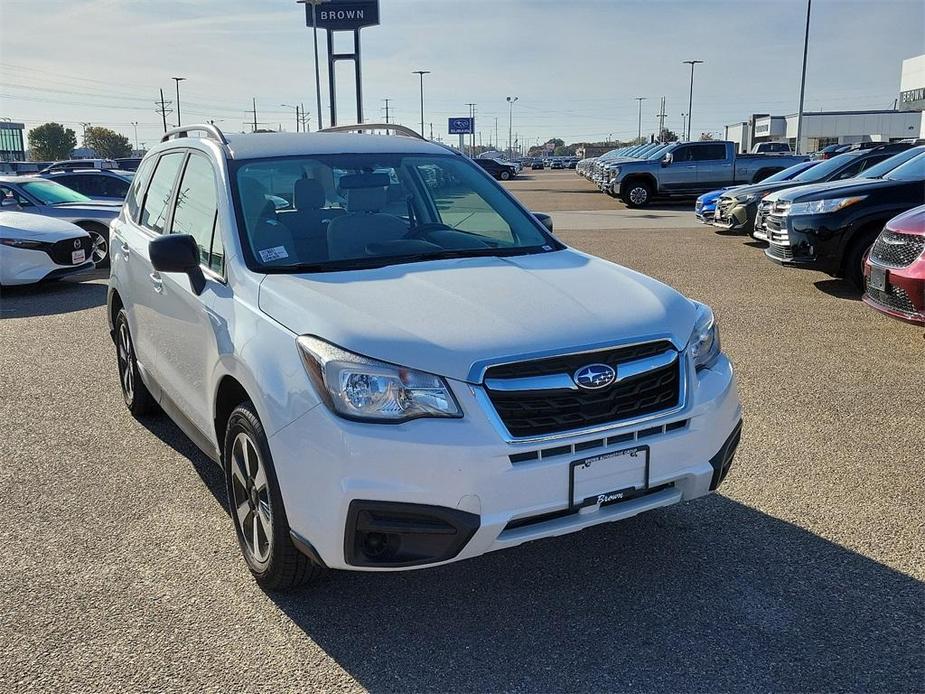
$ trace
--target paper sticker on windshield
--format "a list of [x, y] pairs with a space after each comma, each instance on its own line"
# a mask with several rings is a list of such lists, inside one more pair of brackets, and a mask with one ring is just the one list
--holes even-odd
[[261, 250], [259, 252], [261, 260], [266, 263], [281, 259], [288, 258], [288, 253], [283, 245], [267, 249]]

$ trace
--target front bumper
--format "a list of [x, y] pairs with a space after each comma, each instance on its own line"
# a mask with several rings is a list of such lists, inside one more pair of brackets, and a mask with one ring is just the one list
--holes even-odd
[[796, 217], [785, 215], [772, 215], [764, 216], [765, 239], [769, 244], [764, 254], [772, 261], [781, 265], [809, 268], [835, 275], [840, 270], [842, 229], [831, 215], [803, 215]]
[[713, 226], [724, 230], [742, 232], [750, 234], [754, 231], [755, 212], [757, 211], [757, 206], [753, 204], [741, 204], [733, 202], [724, 204], [717, 204], [711, 222]]
[[[429, 566], [469, 558], [536, 539], [561, 535], [707, 494], [714, 488], [716, 456], [725, 449], [742, 416], [730, 362], [722, 355], [712, 367], [688, 376], [688, 398], [683, 410], [630, 427], [615, 425], [605, 430], [546, 442], [505, 443], [476, 394], [482, 388], [457, 381], [450, 384], [466, 415], [461, 419], [421, 419], [397, 425], [364, 424], [340, 419], [319, 405], [269, 438], [291, 530], [308, 543], [326, 565], [332, 568], [382, 571], [417, 566]], [[477, 518], [477, 528], [452, 556], [433, 555], [438, 559], [401, 557], [392, 565], [357, 561], [354, 515], [350, 509], [354, 502], [430, 506], [464, 514], [460, 527], [473, 527], [472, 517]], [[581, 458], [639, 446], [649, 448], [647, 487], [619, 502], [572, 510], [569, 487], [571, 463]], [[386, 513], [384, 523], [394, 525], [394, 519]]]
[[883, 267], [886, 283], [883, 290], [872, 287], [869, 282], [871, 267], [871, 260], [866, 261], [864, 273], [865, 289], [863, 300], [867, 305], [887, 315], [917, 325], [925, 325], [925, 259], [920, 259], [912, 265], [904, 268]]
[[8, 286], [31, 284], [91, 272], [95, 269], [94, 263], [89, 260], [76, 265], [62, 265], [54, 262], [44, 250], [24, 249], [5, 246], [0, 246], [0, 284]]

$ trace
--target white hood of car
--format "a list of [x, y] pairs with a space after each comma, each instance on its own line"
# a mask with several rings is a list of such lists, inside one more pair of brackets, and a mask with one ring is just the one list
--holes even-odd
[[693, 329], [696, 310], [693, 303], [668, 286], [632, 270], [570, 249], [557, 252], [511, 257], [478, 257], [395, 265], [376, 269], [298, 275], [268, 274], [260, 286], [259, 309], [295, 333], [314, 335], [358, 354], [460, 380], [479, 381], [473, 365], [488, 361], [508, 361], [534, 355], [582, 350], [630, 340], [669, 339], [680, 349], [686, 344]]
[[61, 240], [88, 236], [87, 232], [72, 223], [59, 219], [28, 213], [7, 211], [0, 213], [0, 237], [34, 241], [43, 241], [51, 243]]

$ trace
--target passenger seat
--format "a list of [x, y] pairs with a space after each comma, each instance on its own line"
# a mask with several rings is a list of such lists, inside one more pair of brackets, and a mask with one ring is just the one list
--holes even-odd
[[408, 224], [397, 216], [380, 213], [388, 204], [389, 175], [379, 173], [346, 175], [340, 180], [339, 189], [346, 198], [347, 214], [333, 219], [329, 223], [327, 233], [328, 251], [332, 260], [370, 257], [366, 249], [369, 244], [400, 240], [408, 234]]

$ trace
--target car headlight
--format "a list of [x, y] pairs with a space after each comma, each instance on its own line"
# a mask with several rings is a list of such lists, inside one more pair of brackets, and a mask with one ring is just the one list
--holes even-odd
[[698, 313], [694, 328], [688, 343], [687, 349], [697, 370], [710, 367], [716, 360], [721, 353], [721, 349], [719, 333], [712, 310], [707, 305], [696, 303]]
[[789, 215], [795, 215], [824, 214], [838, 211], [863, 200], [868, 196], [865, 195], [840, 198], [818, 200], [816, 201], [793, 203], [789, 209]]
[[749, 204], [762, 199], [768, 195], [768, 192], [761, 193], [752, 193], [736, 197], [735, 199], [737, 203], [742, 204]]
[[612, 170], [612, 175], [614, 176], [618, 176], [620, 173], [620, 167], [614, 167]]
[[352, 353], [312, 336], [300, 336], [297, 343], [306, 371], [327, 404], [336, 414], [351, 419], [373, 422], [401, 422], [424, 417], [461, 417], [462, 413], [445, 380], [439, 376], [383, 362]]
[[0, 238], [0, 244], [11, 247], [34, 250], [44, 249], [52, 245], [46, 242], [12, 238]]

